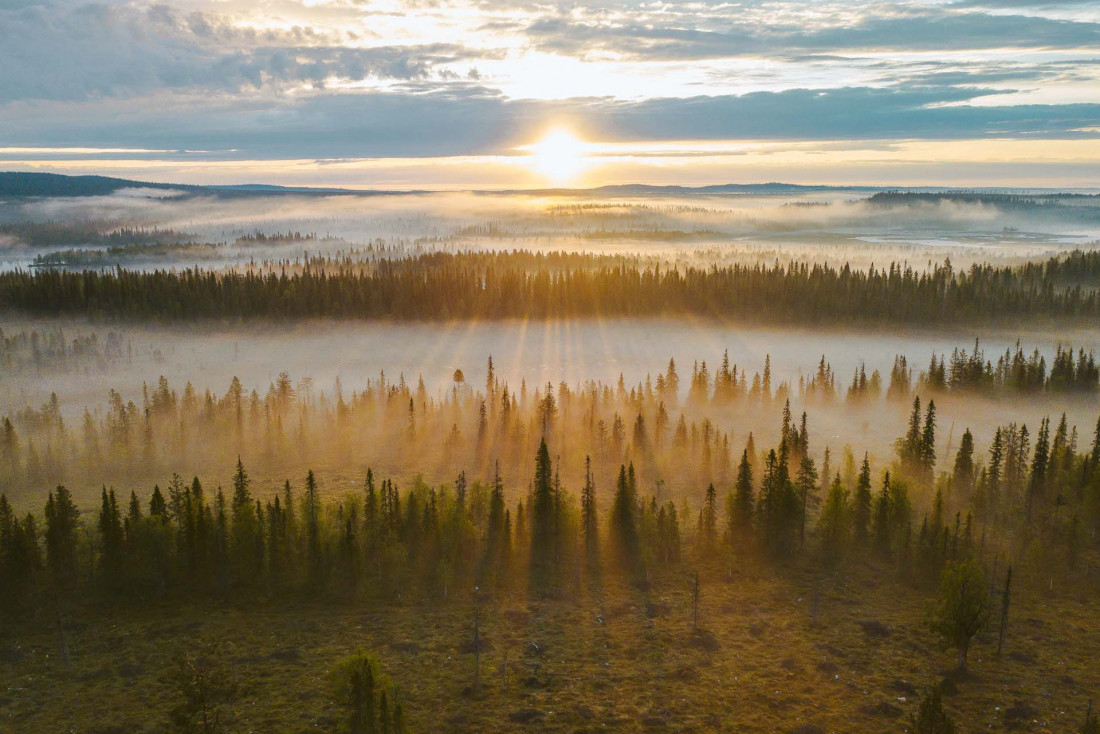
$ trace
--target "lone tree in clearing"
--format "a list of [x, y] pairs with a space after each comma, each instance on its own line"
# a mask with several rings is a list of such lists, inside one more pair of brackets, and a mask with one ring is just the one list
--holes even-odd
[[234, 676], [215, 662], [213, 653], [215, 648], [212, 644], [205, 644], [197, 651], [183, 653], [175, 658], [175, 668], [168, 678], [183, 699], [171, 712], [169, 731], [184, 733], [216, 734], [225, 731], [224, 709], [235, 699], [238, 687]]
[[965, 671], [970, 641], [987, 627], [989, 620], [988, 596], [983, 572], [973, 561], [967, 560], [955, 563], [948, 563], [942, 575], [940, 597], [931, 613], [929, 621], [931, 629], [939, 634], [947, 647], [954, 647], [958, 652], [958, 668]]
[[404, 730], [402, 710], [400, 704], [395, 701], [391, 704], [389, 700], [394, 698], [389, 682], [379, 670], [373, 658], [360, 648], [339, 662], [332, 673], [336, 699], [345, 708], [347, 715], [345, 731], [351, 734], [401, 734]]
[[938, 684], [929, 688], [922, 697], [917, 713], [911, 717], [912, 731], [916, 734], [955, 734], [955, 725], [943, 707], [942, 698], [942, 690]]

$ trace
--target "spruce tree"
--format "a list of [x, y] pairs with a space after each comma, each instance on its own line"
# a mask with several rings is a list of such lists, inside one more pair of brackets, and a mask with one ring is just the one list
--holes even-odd
[[752, 468], [749, 457], [748, 448], [743, 453], [738, 469], [732, 505], [729, 515], [729, 538], [731, 542], [748, 538], [752, 526], [755, 501], [753, 483]]
[[610, 531], [609, 535], [615, 559], [619, 568], [625, 572], [634, 583], [642, 583], [645, 575], [644, 559], [642, 558], [638, 528], [637, 501], [625, 466], [621, 464], [610, 516]]
[[45, 510], [46, 530], [46, 562], [52, 578], [58, 590], [65, 592], [73, 590], [77, 582], [77, 535], [79, 524], [79, 512], [73, 502], [70, 492], [62, 485], [58, 485], [54, 491], [49, 493]]
[[852, 513], [852, 526], [854, 538], [857, 545], [866, 545], [870, 537], [870, 526], [872, 507], [871, 482], [869, 458], [866, 453], [857, 479], [856, 489]]
[[546, 441], [542, 439], [536, 457], [535, 476], [530, 515], [531, 531], [531, 542], [529, 560], [529, 576], [531, 592], [537, 595], [545, 595], [555, 592], [556, 570], [554, 561], [555, 543], [555, 507], [552, 466]]
[[586, 456], [585, 463], [585, 481], [581, 499], [581, 518], [586, 562], [590, 570], [598, 568], [599, 562], [599, 551], [598, 520], [596, 503], [594, 478], [592, 474], [590, 457]]

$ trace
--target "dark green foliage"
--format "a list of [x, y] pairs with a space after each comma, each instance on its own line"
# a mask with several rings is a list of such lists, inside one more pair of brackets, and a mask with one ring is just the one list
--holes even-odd
[[391, 684], [380, 672], [376, 660], [359, 648], [350, 656], [340, 661], [331, 673], [336, 701], [345, 709], [346, 715], [344, 731], [354, 734], [401, 734], [404, 730], [401, 705], [397, 702]]
[[956, 729], [952, 720], [943, 707], [941, 686], [935, 685], [927, 689], [922, 697], [917, 713], [910, 718], [913, 734], [954, 734]]
[[79, 512], [73, 503], [71, 495], [64, 486], [58, 486], [48, 497], [45, 510], [46, 528], [46, 557], [48, 569], [57, 588], [62, 591], [70, 591], [75, 588], [77, 580], [77, 531], [79, 520]]
[[554, 486], [551, 462], [547, 445], [544, 439], [540, 444], [536, 458], [534, 488], [531, 504], [531, 543], [529, 560], [530, 566], [530, 588], [533, 593], [546, 594], [554, 591], [559, 580], [555, 560], [555, 548], [557, 540], [555, 530], [555, 507]]
[[752, 469], [747, 448], [743, 453], [738, 469], [730, 511], [728, 515], [729, 520], [728, 535], [731, 543], [748, 538], [752, 525], [755, 499], [754, 495]]
[[1084, 722], [1079, 730], [1080, 734], [1100, 734], [1100, 718], [1094, 713], [1092, 701], [1090, 699]]
[[206, 644], [196, 651], [186, 651], [177, 656], [169, 681], [181, 700], [171, 711], [170, 730], [182, 734], [218, 734], [227, 731], [228, 706], [236, 697], [239, 686], [233, 673], [217, 660], [215, 645]]
[[1100, 272], [1100, 253], [1078, 252], [1021, 267], [978, 265], [957, 273], [948, 262], [924, 271], [897, 264], [865, 271], [804, 263], [655, 270], [628, 261], [562, 253], [519, 253], [434, 253], [407, 260], [379, 261], [371, 269], [320, 262], [299, 272], [182, 270], [145, 272], [124, 270], [73, 272], [58, 270], [14, 271], [0, 275], [0, 306], [44, 314], [72, 313], [165, 318], [287, 318], [318, 317], [483, 318], [686, 313], [745, 317], [778, 322], [956, 323], [1046, 316], [1060, 318], [1096, 318], [1100, 313], [1100, 297], [1094, 289], [1053, 287], [1070, 270], [1094, 282]]
[[581, 503], [581, 520], [586, 561], [590, 571], [598, 568], [600, 559], [598, 519], [596, 502], [594, 478], [592, 477], [590, 456], [585, 458], [585, 484], [582, 490]]
[[645, 576], [645, 569], [641, 551], [637, 500], [634, 486], [632, 465], [629, 475], [625, 466], [621, 465], [610, 514], [610, 529], [609, 536], [615, 562], [636, 583], [641, 583]]
[[852, 513], [852, 524], [854, 539], [858, 545], [864, 545], [868, 543], [870, 536], [870, 527], [872, 508], [871, 483], [869, 457], [865, 454], [858, 477]]
[[775, 555], [787, 555], [793, 550], [801, 517], [801, 503], [789, 475], [788, 462], [789, 455], [785, 443], [782, 443], [778, 454], [773, 450], [769, 452], [765, 464], [757, 510], [758, 523], [766, 547]]
[[972, 561], [949, 562], [943, 572], [939, 597], [929, 616], [929, 625], [941, 638], [945, 646], [955, 648], [958, 653], [958, 667], [965, 670], [970, 643], [973, 638], [987, 628], [989, 620], [989, 596], [984, 574], [979, 566]]
[[849, 493], [844, 487], [839, 474], [837, 474], [829, 490], [819, 521], [822, 549], [822, 560], [826, 565], [834, 566], [840, 561], [848, 547], [851, 535], [851, 524], [852, 510], [849, 499]]
[[974, 440], [970, 430], [966, 429], [962, 437], [953, 468], [953, 490], [965, 500], [969, 499], [974, 488], [975, 478], [975, 467], [973, 458], [974, 450]]

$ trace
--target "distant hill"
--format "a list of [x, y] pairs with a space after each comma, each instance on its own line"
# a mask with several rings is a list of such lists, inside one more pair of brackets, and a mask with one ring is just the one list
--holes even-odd
[[[155, 183], [93, 175], [71, 176], [50, 173], [0, 172], [0, 197], [69, 197], [109, 195], [123, 189], [137, 188], [179, 191], [188, 196], [212, 196], [230, 198], [282, 195], [330, 196], [335, 195], [364, 196], [431, 193], [425, 190], [403, 191], [361, 190], [341, 188], [292, 187], [262, 184], [207, 186]], [[518, 189], [499, 191], [481, 191], [477, 193], [579, 196], [644, 196], [750, 194], [794, 194], [834, 190], [875, 192], [882, 188], [805, 185], [770, 182], [757, 184], [726, 184], [695, 187], [636, 184], [611, 185], [584, 189], [574, 188]]]
[[[879, 204], [903, 204], [944, 199], [965, 200], [989, 199], [991, 203], [1005, 203], [1008, 198], [1066, 195], [1052, 190], [1032, 189], [1025, 192], [1009, 192], [1003, 189], [985, 188], [972, 189], [962, 192], [941, 187], [905, 187], [802, 185], [777, 182], [750, 184], [722, 184], [693, 187], [673, 185], [622, 184], [588, 188], [566, 188], [483, 190], [473, 192], [486, 195], [584, 196], [621, 197], [716, 195], [780, 195], [835, 191], [873, 194], [872, 201]], [[69, 197], [109, 195], [123, 189], [149, 189], [180, 192], [185, 196], [209, 196], [223, 198], [245, 198], [288, 195], [305, 196], [367, 196], [433, 193], [429, 190], [363, 190], [329, 187], [297, 187], [260, 184], [225, 185], [191, 185], [155, 183], [93, 175], [72, 176], [49, 173], [25, 172], [0, 172], [0, 198], [31, 197]]]
[[261, 184], [210, 186], [156, 183], [92, 175], [75, 176], [47, 173], [17, 172], [0, 172], [0, 197], [72, 197], [109, 195], [123, 189], [151, 189], [165, 191], [178, 191], [187, 196], [214, 196], [224, 198], [234, 198], [279, 195], [375, 195], [386, 192], [331, 188], [287, 187]]
[[202, 187], [182, 186], [143, 182], [94, 175], [72, 176], [48, 173], [0, 172], [0, 197], [54, 197], [97, 196], [108, 195], [121, 189], [132, 188], [147, 188], [166, 190], [194, 190]]

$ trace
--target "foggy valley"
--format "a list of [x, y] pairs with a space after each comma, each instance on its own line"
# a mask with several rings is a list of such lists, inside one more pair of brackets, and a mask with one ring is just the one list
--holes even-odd
[[1100, 7], [1080, 0], [645, 3], [634, 0], [504, 3], [475, 0], [0, 0], [0, 734], [549, 734], [722, 732], [728, 734], [1100, 734]]

